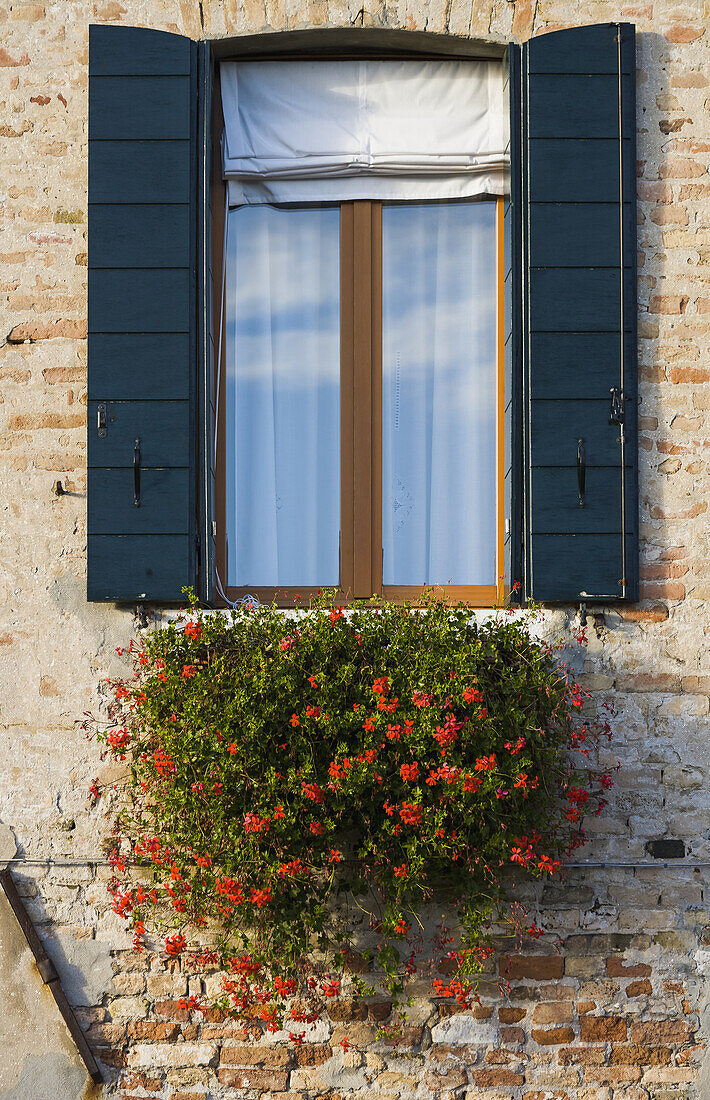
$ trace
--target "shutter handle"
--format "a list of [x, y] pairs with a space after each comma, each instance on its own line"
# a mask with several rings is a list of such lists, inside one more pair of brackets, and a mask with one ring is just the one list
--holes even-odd
[[107, 435], [107, 412], [106, 403], [99, 403], [97, 409], [97, 432], [99, 438], [105, 438]]
[[579, 507], [583, 508], [585, 504], [586, 462], [586, 458], [583, 439], [579, 438], [577, 446], [577, 474], [579, 503]]
[[610, 422], [616, 424], [623, 425], [625, 418], [625, 408], [626, 396], [624, 392], [616, 387], [612, 387], [610, 391], [611, 396], [610, 417]]
[[140, 483], [141, 461], [141, 453], [140, 438], [137, 438], [134, 444], [133, 464], [134, 480], [134, 506], [140, 507]]

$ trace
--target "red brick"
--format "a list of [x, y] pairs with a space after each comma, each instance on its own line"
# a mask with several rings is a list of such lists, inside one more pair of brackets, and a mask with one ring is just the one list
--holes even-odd
[[684, 383], [698, 384], [706, 382], [710, 380], [710, 371], [702, 368], [686, 367], [675, 366], [670, 368], [669, 375], [670, 382], [674, 384], [686, 384]]
[[685, 454], [689, 454], [689, 448], [684, 446], [680, 445], [664, 440], [657, 440], [657, 448], [659, 452], [672, 455]]
[[247, 1067], [252, 1066], [286, 1067], [291, 1065], [291, 1051], [283, 1045], [273, 1046], [254, 1045], [252, 1046], [222, 1046], [219, 1064]]
[[672, 1020], [662, 1020], [658, 1021], [636, 1022], [631, 1024], [631, 1041], [644, 1045], [658, 1045], [666, 1043], [684, 1043], [690, 1039], [696, 1028], [680, 1021]]
[[149, 1077], [145, 1073], [133, 1071], [121, 1077], [120, 1084], [122, 1088], [131, 1089], [136, 1089], [140, 1088], [150, 1092], [162, 1090], [163, 1084], [162, 1079]]
[[617, 957], [611, 957], [606, 960], [606, 966], [607, 974], [611, 977], [622, 977], [645, 978], [649, 977], [652, 972], [650, 966], [644, 963], [633, 964], [626, 966], [623, 958]]
[[0, 67], [12, 67], [25, 66], [30, 63], [30, 59], [27, 53], [23, 51], [20, 55], [14, 57], [5, 49], [0, 46]]
[[515, 955], [502, 958], [500, 962], [500, 975], [509, 979], [520, 979], [525, 978], [541, 980], [552, 980], [562, 978], [564, 971], [564, 959], [560, 956], [527, 956]]
[[524, 1084], [524, 1075], [510, 1070], [499, 1068], [494, 1069], [484, 1068], [485, 1069], [473, 1070], [473, 1076], [476, 1086], [483, 1088], [489, 1087], [508, 1086], [515, 1086]]
[[682, 678], [681, 683], [682, 691], [694, 694], [706, 694], [710, 695], [710, 676], [696, 676], [687, 676]]
[[294, 1054], [296, 1063], [299, 1067], [320, 1065], [329, 1059], [333, 1053], [331, 1047], [327, 1044], [304, 1044], [295, 1048]]
[[329, 1005], [328, 1012], [331, 1019], [335, 1022], [364, 1021], [368, 1018], [368, 1006], [363, 1000], [340, 1000]]
[[671, 315], [684, 314], [689, 300], [688, 295], [656, 295], [651, 298], [649, 306], [649, 312], [653, 314], [669, 314]]
[[115, 1068], [124, 1068], [127, 1063], [127, 1055], [125, 1051], [108, 1048], [100, 1048], [96, 1047], [95, 1052], [97, 1059], [107, 1066]]
[[128, 1034], [130, 1039], [153, 1041], [173, 1041], [181, 1032], [179, 1023], [153, 1022], [141, 1020], [128, 1023]]
[[164, 1000], [155, 1003], [154, 1009], [157, 1015], [167, 1017], [182, 1022], [188, 1023], [190, 1020], [190, 1010], [180, 1007], [180, 1000]]
[[[686, 592], [685, 586], [681, 582], [675, 581], [667, 581], [662, 583], [641, 583], [640, 588], [640, 597], [642, 600], [649, 599], [658, 599], [681, 600], [685, 598]], [[675, 460], [679, 464], [679, 460]]]
[[650, 210], [650, 219], [654, 224], [663, 225], [676, 225], [687, 226], [689, 223], [689, 216], [686, 208], [676, 204], [671, 206], [658, 206]]
[[687, 1065], [700, 1060], [704, 1055], [706, 1048], [704, 1044], [678, 1051], [675, 1060], [677, 1065]]
[[558, 1045], [571, 1042], [574, 1038], [574, 1030], [570, 1027], [561, 1027], [549, 1029], [533, 1029], [531, 1033], [534, 1041], [540, 1045]]
[[650, 581], [668, 579], [677, 579], [684, 576], [688, 573], [688, 565], [683, 562], [667, 562], [663, 563], [659, 562], [642, 566], [640, 573], [642, 581]]
[[669, 1048], [663, 1047], [646, 1047], [635, 1044], [620, 1046], [612, 1046], [611, 1053], [611, 1064], [651, 1065], [655, 1066], [669, 1064], [671, 1059], [671, 1052]]
[[362, 974], [368, 972], [372, 966], [372, 961], [364, 955], [360, 953], [352, 951], [346, 951], [344, 957], [344, 968], [346, 972], [358, 974]]
[[255, 1029], [252, 1031], [248, 1031], [242, 1027], [237, 1025], [232, 1022], [228, 1026], [222, 1027], [216, 1025], [202, 1024], [201, 1037], [204, 1041], [216, 1041], [229, 1040], [243, 1042], [247, 1041], [251, 1038], [256, 1040], [261, 1037], [261, 1029]]
[[[676, 693], [680, 691], [680, 677], [674, 674], [629, 673], [617, 676], [616, 683], [617, 690], [632, 692], [647, 692]], [[607, 960], [607, 973], [612, 974], [608, 967], [611, 960]], [[646, 976], [646, 971], [638, 975], [634, 974], [629, 976]], [[623, 971], [624, 975], [629, 972]], [[647, 969], [649, 974], [651, 969]]]
[[613, 1084], [635, 1083], [640, 1080], [642, 1071], [637, 1067], [605, 1067], [589, 1067], [585, 1072], [585, 1080], [589, 1082], [594, 1081], [604, 1084], [604, 1083]]
[[406, 1026], [399, 1029], [392, 1034], [384, 1036], [382, 1040], [386, 1045], [393, 1046], [416, 1047], [421, 1045], [423, 1034], [423, 1026]]
[[126, 1032], [126, 1028], [124, 1024], [116, 1023], [103, 1023], [101, 1024], [93, 1024], [86, 1034], [87, 1039], [92, 1046], [101, 1044], [112, 1045], [118, 1044], [125, 1038]]
[[512, 26], [512, 34], [514, 38], [520, 41], [527, 41], [532, 35], [534, 20], [537, 4], [536, 0], [516, 0]]
[[221, 1023], [230, 1018], [228, 1013], [222, 1009], [214, 1007], [205, 1006], [200, 1008], [200, 1011], [203, 1016], [205, 1021], [211, 1023]]
[[644, 201], [662, 203], [671, 203], [673, 198], [671, 185], [663, 181], [655, 181], [649, 182], [643, 181], [639, 181], [637, 185], [637, 196], [639, 200]]
[[502, 1023], [507, 1024], [513, 1024], [517, 1023], [525, 1017], [527, 1009], [502, 1007], [499, 1010], [499, 1018]]
[[42, 413], [40, 414], [16, 414], [9, 417], [7, 426], [12, 430], [28, 430], [48, 428], [65, 429], [83, 426], [87, 420], [84, 413], [63, 414], [57, 413]]
[[570, 1100], [570, 1094], [566, 1091], [556, 1090], [553, 1092], [547, 1089], [530, 1091], [523, 1094], [522, 1100]]
[[[668, 159], [659, 165], [659, 175], [661, 179], [672, 178], [693, 178], [705, 174], [705, 167], [696, 161], [686, 158], [674, 157]], [[665, 312], [663, 309], [656, 312]]]
[[289, 1071], [271, 1071], [263, 1069], [242, 1069], [220, 1068], [218, 1072], [218, 1077], [221, 1084], [236, 1088], [243, 1089], [282, 1092], [287, 1090], [290, 1075]]
[[501, 1027], [500, 1034], [501, 1042], [512, 1045], [518, 1044], [524, 1042], [525, 1037], [525, 1033], [523, 1029], [519, 1027]]
[[13, 327], [7, 337], [8, 343], [16, 343], [33, 342], [60, 337], [86, 339], [87, 331], [87, 321], [63, 319], [53, 322], [25, 322]]
[[367, 1007], [370, 1019], [377, 1021], [384, 1021], [391, 1015], [392, 1007], [392, 1002], [388, 1001], [379, 1001], [375, 1002], [370, 1002]]
[[667, 607], [663, 605], [656, 605], [648, 609], [636, 608], [621, 608], [616, 609], [618, 614], [626, 621], [635, 622], [659, 622], [666, 621], [670, 615]]
[[453, 1090], [464, 1087], [468, 1084], [468, 1076], [464, 1067], [460, 1064], [454, 1065], [448, 1064], [443, 1072], [438, 1069], [432, 1068], [427, 1069], [425, 1076], [425, 1082], [428, 1088], [433, 1091], [448, 1090]]
[[676, 44], [686, 44], [694, 41], [701, 37], [705, 32], [704, 26], [675, 24], [663, 32], [666, 39], [670, 42]]
[[647, 978], [630, 983], [626, 988], [626, 993], [628, 997], [635, 997], [645, 995], [650, 995], [652, 992], [652, 987], [650, 982]]
[[532, 1018], [534, 1023], [539, 1025], [552, 1024], [567, 1024], [572, 1022], [573, 1018], [573, 1004], [570, 1000], [560, 1002], [550, 1002], [538, 1004], [534, 1009]]
[[72, 366], [58, 366], [46, 368], [42, 371], [45, 381], [51, 384], [73, 382], [77, 381], [82, 382], [86, 380], [86, 367], [80, 364], [76, 364]]
[[626, 1039], [627, 1023], [623, 1017], [586, 1016], [580, 1021], [582, 1042], [607, 1041], [616, 1041]]
[[652, 519], [683, 519], [694, 518], [706, 512], [708, 507], [707, 501], [696, 501], [693, 505], [686, 509], [682, 509], [678, 511], [673, 511], [654, 504], [649, 510], [649, 514]]
[[606, 1059], [606, 1053], [604, 1049], [599, 1047], [572, 1047], [563, 1049], [558, 1052], [558, 1060], [561, 1065], [603, 1065]]

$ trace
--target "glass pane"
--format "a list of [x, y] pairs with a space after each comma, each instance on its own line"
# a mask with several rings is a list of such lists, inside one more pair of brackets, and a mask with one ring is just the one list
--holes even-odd
[[495, 202], [391, 205], [383, 208], [383, 580], [385, 585], [421, 585], [425, 584], [492, 585], [495, 578]]
[[335, 208], [287, 209], [258, 205], [231, 209], [228, 216], [225, 290], [227, 584], [240, 587], [337, 585], [339, 578], [340, 478], [339, 459], [339, 281], [339, 210]]

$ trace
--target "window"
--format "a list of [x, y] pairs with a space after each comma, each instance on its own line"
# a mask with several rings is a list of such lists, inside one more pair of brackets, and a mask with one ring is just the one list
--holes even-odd
[[[187, 585], [213, 606], [246, 590], [307, 589], [339, 580], [342, 594], [414, 596], [427, 581], [451, 581], [450, 594], [486, 606], [504, 583], [541, 602], [632, 602], [638, 598], [635, 179], [635, 38], [632, 24], [611, 23], [553, 31], [520, 46], [373, 28], [331, 28], [195, 42], [179, 35], [128, 26], [92, 25], [89, 38], [88, 400], [87, 589], [89, 600], [182, 604]], [[230, 255], [229, 316], [220, 307], [225, 231]], [[494, 102], [509, 101], [510, 150], [501, 143]], [[221, 323], [226, 319], [240, 338], [219, 355]], [[222, 93], [228, 83], [238, 106], [221, 117]], [[225, 79], [229, 63], [239, 66], [245, 81]], [[293, 81], [301, 65], [309, 65], [309, 81]], [[500, 181], [509, 160], [510, 196]]]
[[[288, 602], [324, 587], [337, 588], [341, 600], [375, 594], [416, 600], [427, 586], [445, 587], [448, 597], [487, 607], [502, 597], [504, 504], [503, 323], [503, 198], [487, 193], [504, 189], [503, 81], [500, 63], [300, 63], [224, 65], [215, 136], [227, 182], [216, 177], [214, 206], [226, 211], [213, 268], [223, 273], [215, 325], [220, 338], [217, 408], [217, 573], [225, 600], [251, 595]], [[431, 132], [417, 138], [412, 128], [426, 109]], [[300, 198], [305, 194], [322, 202], [264, 201]], [[428, 103], [411, 110], [408, 98]]]

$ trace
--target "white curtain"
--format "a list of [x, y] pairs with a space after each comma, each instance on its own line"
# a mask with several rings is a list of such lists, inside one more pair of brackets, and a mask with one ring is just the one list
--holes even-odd
[[482, 585], [495, 584], [495, 202], [408, 204], [383, 207], [383, 580], [386, 585], [458, 584]]
[[231, 205], [250, 203], [322, 202], [361, 199], [399, 200], [456, 198], [503, 194], [506, 188], [508, 117], [501, 61], [362, 61], [224, 62], [220, 70], [225, 127], [223, 137], [223, 167]]
[[339, 457], [339, 213], [337, 209], [280, 210], [265, 206], [249, 206], [229, 211], [226, 242], [225, 307], [227, 558], [227, 584], [240, 587], [337, 585], [339, 578], [340, 480]]

